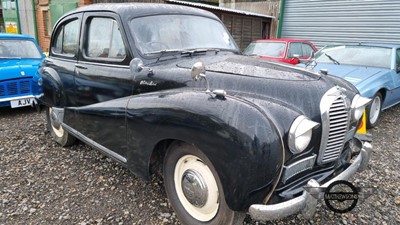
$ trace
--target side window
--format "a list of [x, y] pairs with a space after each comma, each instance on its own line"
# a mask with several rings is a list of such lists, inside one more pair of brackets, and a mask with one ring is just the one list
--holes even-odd
[[302, 56], [307, 57], [311, 56], [312, 52], [314, 52], [314, 50], [309, 44], [305, 43], [303, 43], [302, 46], [302, 55], [299, 56]]
[[120, 59], [124, 59], [126, 55], [125, 47], [123, 41], [118, 25], [116, 21], [110, 18], [102, 18], [94, 18], [90, 21], [89, 25], [87, 41], [87, 47], [85, 51], [86, 56], [91, 57], [99, 58]]
[[287, 57], [289, 58], [293, 58], [295, 54], [299, 55], [301, 58], [302, 54], [302, 48], [301, 43], [295, 42], [294, 42], [290, 44], [289, 48], [288, 55]]
[[58, 54], [62, 54], [66, 55], [71, 56], [75, 55], [76, 52], [78, 47], [79, 37], [79, 20], [73, 20], [59, 27], [55, 37], [53, 41], [52, 52]]

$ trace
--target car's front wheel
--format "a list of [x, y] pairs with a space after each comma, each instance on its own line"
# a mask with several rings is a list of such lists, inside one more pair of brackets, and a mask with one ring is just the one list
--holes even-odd
[[371, 102], [367, 107], [367, 128], [373, 128], [377, 126], [379, 122], [382, 108], [382, 94], [378, 92], [378, 93], [375, 94]]
[[166, 192], [171, 204], [180, 220], [183, 224], [194, 225], [223, 225], [242, 224], [245, 214], [233, 211], [227, 205], [225, 201], [224, 194], [220, 180], [213, 166], [206, 156], [198, 149], [189, 144], [179, 143], [170, 147], [164, 159], [163, 172], [164, 181]]
[[55, 119], [55, 115], [53, 110], [52, 107], [46, 107], [46, 112], [47, 126], [50, 133], [55, 142], [59, 144], [64, 147], [70, 146], [74, 144], [76, 140], [76, 138], [68, 133], [68, 132], [64, 130], [60, 123]]

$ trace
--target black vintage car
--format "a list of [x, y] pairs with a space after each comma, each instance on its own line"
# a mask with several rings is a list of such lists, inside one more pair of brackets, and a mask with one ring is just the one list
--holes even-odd
[[310, 72], [305, 70], [242, 55], [230, 34], [218, 18], [209, 12], [186, 7], [162, 4], [95, 4], [69, 12], [56, 23], [52, 36], [49, 57], [45, 59], [39, 71], [43, 77], [44, 96], [38, 100], [47, 108], [48, 128], [55, 141], [64, 146], [72, 145], [77, 138], [99, 150], [123, 165], [139, 177], [149, 179], [153, 166], [161, 164], [166, 193], [179, 219], [185, 224], [240, 224], [244, 212], [248, 212], [255, 220], [272, 220], [300, 212], [309, 217], [315, 212], [317, 201], [303, 187], [326, 187], [334, 181], [350, 178], [355, 172], [366, 169], [372, 148], [368, 142], [361, 142], [353, 137], [364, 109], [369, 100], [360, 96], [352, 85], [342, 79]]

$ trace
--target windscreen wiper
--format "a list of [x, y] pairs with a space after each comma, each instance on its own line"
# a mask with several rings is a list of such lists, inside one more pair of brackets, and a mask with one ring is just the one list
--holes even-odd
[[186, 55], [191, 56], [195, 54], [204, 54], [208, 52], [209, 51], [214, 51], [216, 55], [220, 50], [221, 49], [211, 48], [206, 48], [204, 49], [193, 49], [181, 52], [181, 55]]
[[162, 58], [165, 53], [181, 53], [185, 51], [186, 50], [180, 49], [164, 49], [164, 50], [149, 52], [148, 52], [143, 55], [149, 55], [160, 54], [160, 55], [157, 59], [156, 64], [160, 59], [161, 58]]
[[329, 55], [325, 53], [324, 53], [328, 58], [330, 60], [335, 64], [340, 65], [340, 63]]

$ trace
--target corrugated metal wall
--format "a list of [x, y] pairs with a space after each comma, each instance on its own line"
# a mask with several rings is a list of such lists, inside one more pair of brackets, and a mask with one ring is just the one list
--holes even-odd
[[400, 44], [400, 0], [329, 0], [286, 0], [283, 19], [282, 32], [282, 37], [290, 37], [310, 40], [319, 47], [329, 44], [348, 42], [372, 42], [395, 43]]

